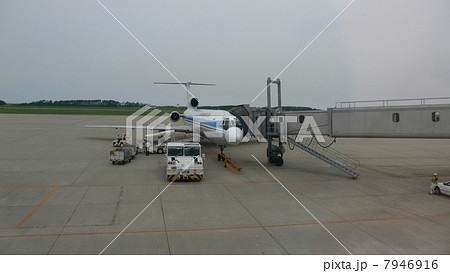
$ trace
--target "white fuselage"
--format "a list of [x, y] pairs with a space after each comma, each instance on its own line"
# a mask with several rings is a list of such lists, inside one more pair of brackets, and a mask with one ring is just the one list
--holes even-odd
[[226, 111], [220, 110], [212, 110], [192, 109], [192, 108], [186, 110], [183, 115], [183, 120], [185, 124], [194, 127], [199, 125], [200, 135], [221, 146], [238, 145], [243, 138], [243, 134], [242, 127], [237, 117]]

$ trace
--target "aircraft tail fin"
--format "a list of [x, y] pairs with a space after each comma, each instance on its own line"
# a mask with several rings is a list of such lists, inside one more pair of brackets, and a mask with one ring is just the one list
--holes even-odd
[[190, 86], [194, 85], [199, 86], [216, 86], [216, 84], [210, 83], [198, 83], [192, 82], [188, 81], [190, 82], [154, 82], [154, 84], [174, 85], [184, 85], [187, 95], [187, 108], [190, 109], [196, 109], [199, 103], [199, 102], [198, 98], [194, 96], [194, 95], [190, 90]]

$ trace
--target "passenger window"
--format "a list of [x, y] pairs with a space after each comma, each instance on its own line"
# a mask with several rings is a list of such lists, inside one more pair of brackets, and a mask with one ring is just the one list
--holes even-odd
[[392, 119], [394, 123], [398, 123], [399, 121], [399, 113], [393, 113], [392, 118]]
[[300, 115], [298, 119], [299, 124], [300, 123], [303, 123], [305, 119], [305, 116], [304, 115]]
[[439, 112], [433, 112], [432, 115], [432, 121], [434, 122], [438, 122], [440, 121], [440, 117]]

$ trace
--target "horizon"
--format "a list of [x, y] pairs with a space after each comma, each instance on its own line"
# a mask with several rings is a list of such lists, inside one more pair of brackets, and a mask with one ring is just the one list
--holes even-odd
[[[173, 77], [163, 68], [161, 63], [180, 81], [194, 81], [217, 83], [215, 88], [193, 87], [192, 92], [206, 105], [249, 104], [265, 87], [267, 77], [275, 78], [309, 43], [314, 42], [279, 77], [282, 83], [282, 104], [309, 105], [315, 108], [328, 108], [340, 101], [431, 97], [441, 97], [447, 95], [450, 85], [450, 51], [446, 48], [450, 41], [449, 23], [450, 3], [445, 0], [354, 1], [328, 28], [324, 29], [352, 0], [254, 1], [196, 2], [138, 1], [109, 0], [103, 5], [160, 61], [161, 65], [97, 2], [84, 0], [73, 2], [44, 0], [39, 1], [5, 1], [0, 12], [0, 59], [3, 64], [0, 72], [0, 97], [9, 102], [33, 101], [42, 98], [57, 100], [104, 97], [120, 101], [148, 101], [160, 105], [184, 104], [185, 92], [180, 86], [154, 86], [154, 81], [174, 81]], [[261, 106], [266, 103], [263, 94], [251, 106]]]

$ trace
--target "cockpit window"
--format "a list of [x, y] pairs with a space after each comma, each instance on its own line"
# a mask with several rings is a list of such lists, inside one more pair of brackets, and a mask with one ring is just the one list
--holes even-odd
[[230, 126], [230, 122], [229, 118], [225, 118], [223, 121], [222, 126], [226, 131]]
[[237, 127], [241, 129], [243, 128], [242, 124], [239, 119], [233, 118], [225, 118], [222, 123], [222, 127], [226, 130], [231, 127]]
[[184, 155], [187, 156], [199, 156], [200, 152], [200, 151], [199, 147], [185, 147], [184, 150]]
[[168, 150], [168, 156], [183, 156], [183, 147], [178, 147], [174, 146], [176, 147], [169, 147]]

